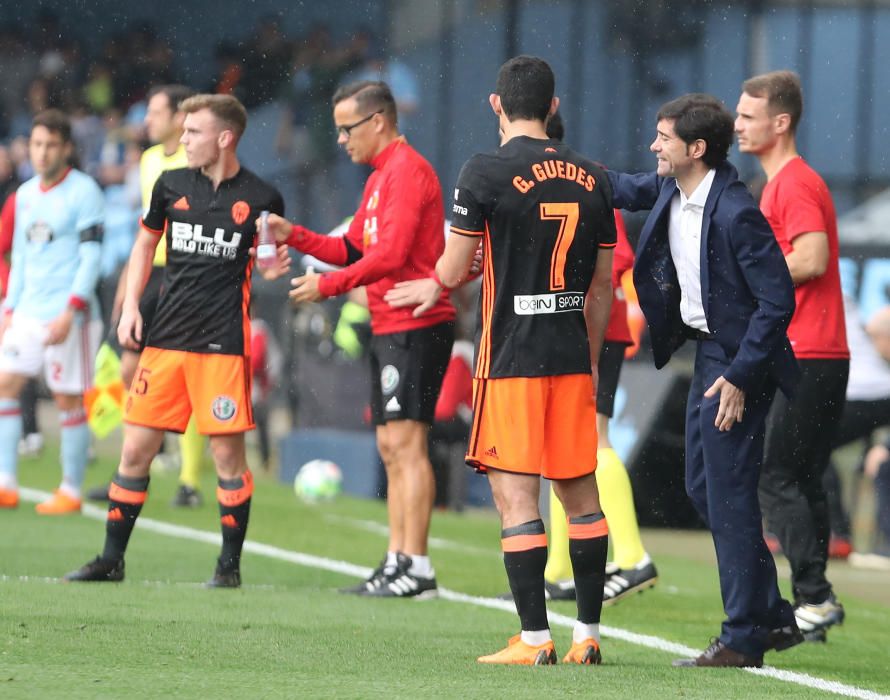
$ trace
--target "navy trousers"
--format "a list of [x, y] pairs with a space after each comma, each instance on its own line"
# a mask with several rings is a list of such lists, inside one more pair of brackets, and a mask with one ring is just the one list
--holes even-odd
[[700, 340], [697, 347], [694, 373], [687, 404], [686, 421], [686, 491], [697, 511], [711, 531], [717, 555], [721, 592], [726, 618], [722, 626], [721, 641], [733, 650], [755, 657], [762, 656], [770, 629], [792, 624], [793, 608], [779, 593], [774, 559], [764, 543], [758, 492], [758, 485], [763, 458], [766, 417], [776, 389], [774, 384], [766, 378], [758, 390], [746, 394], [743, 420], [724, 432], [718, 431], [714, 424], [719, 404], [719, 395], [705, 399], [704, 392], [725, 372], [729, 362], [721, 347], [713, 340]]

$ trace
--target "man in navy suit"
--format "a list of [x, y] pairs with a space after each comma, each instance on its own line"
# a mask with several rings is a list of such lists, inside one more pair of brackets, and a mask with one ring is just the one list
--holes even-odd
[[648, 324], [656, 367], [661, 368], [687, 339], [697, 340], [694, 372], [686, 412], [686, 491], [712, 533], [718, 561], [721, 590], [726, 615], [721, 634], [698, 658], [674, 661], [677, 666], [762, 666], [764, 651], [784, 649], [803, 641], [790, 604], [780, 596], [774, 562], [763, 540], [757, 489], [763, 455], [766, 416], [777, 387], [789, 395], [799, 374], [786, 333], [796, 303], [789, 271], [772, 231], [726, 155], [733, 139], [733, 117], [714, 96], [690, 93], [665, 104], [658, 113], [656, 138], [649, 148], [657, 157], [657, 172], [637, 175], [609, 173], [616, 207], [632, 210], [651, 209], [639, 241], [633, 279]]

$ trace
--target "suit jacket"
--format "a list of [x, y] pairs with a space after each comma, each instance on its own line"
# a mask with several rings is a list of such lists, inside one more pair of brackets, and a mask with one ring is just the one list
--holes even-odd
[[[788, 268], [771, 228], [732, 165], [727, 162], [718, 167], [703, 211], [701, 241], [701, 283], [704, 312], [713, 338], [723, 351], [728, 367], [723, 377], [746, 392], [753, 390], [768, 376], [772, 377], [785, 394], [790, 397], [800, 373], [786, 333], [795, 308], [794, 289]], [[688, 337], [680, 313], [680, 286], [670, 251], [668, 233], [671, 200], [678, 189], [674, 178], [663, 178], [654, 173], [630, 175], [608, 171], [615, 207], [631, 210], [652, 209], [641, 232], [634, 269], [634, 281], [640, 304], [647, 320], [656, 367], [661, 368]]]

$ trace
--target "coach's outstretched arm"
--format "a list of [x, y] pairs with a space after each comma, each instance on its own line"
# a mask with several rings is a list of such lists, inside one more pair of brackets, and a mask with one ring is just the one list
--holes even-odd
[[654, 172], [646, 173], [630, 174], [607, 170], [606, 172], [612, 189], [613, 205], [616, 209], [624, 209], [630, 211], [650, 210], [654, 207], [662, 188], [665, 178], [660, 177]]
[[479, 250], [479, 241], [474, 237], [452, 234], [447, 239], [444, 252], [437, 262], [432, 277], [399, 282], [385, 294], [384, 299], [391, 307], [416, 306], [412, 316], [418, 317], [435, 306], [444, 289], [451, 290], [467, 282], [475, 272], [476, 263], [481, 264], [481, 254]]

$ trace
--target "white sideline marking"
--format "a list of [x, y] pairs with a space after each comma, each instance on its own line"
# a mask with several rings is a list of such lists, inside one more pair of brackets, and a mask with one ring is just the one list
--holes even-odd
[[[874, 691], [816, 677], [806, 674], [766, 666], [760, 669], [741, 669], [755, 675], [763, 676], [838, 695], [863, 700], [890, 700], [890, 696], [880, 694]], [[346, 562], [288, 550], [247, 540], [243, 550], [267, 557], [300, 565], [362, 578], [369, 575], [373, 569]], [[654, 636], [635, 633], [624, 629], [601, 625], [600, 629], [603, 635], [637, 645], [686, 657], [698, 656], [702, 651]], [[221, 535], [142, 517], [137, 522], [137, 528], [184, 539], [217, 545], [221, 544]], [[439, 587], [439, 596], [445, 600], [505, 611], [515, 615], [515, 608], [512, 602], [491, 598], [473, 596]], [[20, 487], [20, 495], [24, 501], [39, 502], [51, 497], [50, 493], [28, 488]], [[107, 510], [84, 503], [82, 514], [92, 519], [104, 521]], [[549, 611], [548, 616], [551, 623], [572, 629], [576, 620], [567, 616]]]

